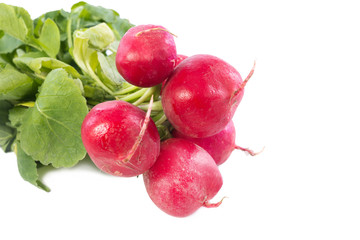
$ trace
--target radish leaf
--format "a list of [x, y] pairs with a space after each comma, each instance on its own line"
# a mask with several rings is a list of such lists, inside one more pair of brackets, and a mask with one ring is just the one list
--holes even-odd
[[77, 85], [64, 69], [57, 69], [50, 72], [43, 83], [39, 94], [35, 102], [35, 106], [26, 112], [23, 119], [23, 123], [20, 127], [20, 140], [22, 149], [33, 158], [45, 165], [51, 164], [55, 167], [73, 167], [77, 162], [85, 157], [86, 152], [81, 139], [81, 124], [88, 111], [85, 98], [82, 95], [81, 91]]
[[13, 67], [9, 64], [5, 64], [4, 68], [0, 68], [0, 100], [22, 100], [27, 98], [33, 96], [36, 91], [36, 85], [32, 79], [26, 75], [20, 72]]
[[18, 170], [23, 179], [27, 181], [45, 191], [48, 192], [51, 190], [39, 180], [39, 176], [37, 170], [37, 165], [33, 158], [32, 158], [23, 151], [20, 145], [19, 141], [16, 141], [15, 150], [17, 157]]

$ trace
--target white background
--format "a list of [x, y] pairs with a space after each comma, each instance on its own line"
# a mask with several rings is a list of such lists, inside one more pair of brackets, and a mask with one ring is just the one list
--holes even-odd
[[[138, 1], [134, 0], [112, 1], [87, 1], [91, 3], [113, 9], [135, 24], [161, 24], [179, 37], [176, 40], [178, 53], [189, 55], [204, 53], [215, 55], [235, 66], [245, 78], [256, 58], [257, 62], [255, 73], [246, 88], [245, 95], [234, 118], [237, 131], [237, 144], [258, 150], [265, 146], [265, 151], [254, 158], [236, 150], [227, 162], [220, 167], [224, 181], [223, 188], [213, 200], [218, 201], [224, 196], [229, 196], [218, 209], [202, 209], [187, 218], [176, 218], [166, 215], [153, 204], [146, 193], [141, 177], [124, 179], [105, 175], [88, 163], [81, 163], [74, 168], [48, 172], [42, 179], [53, 191], [45, 193], [22, 180], [18, 173], [15, 155], [0, 153], [0, 239], [212, 239], [292, 239], [360, 239], [360, 156], [359, 151], [360, 135], [359, 98], [360, 76], [360, 15], [355, 1], [184, 1]], [[30, 1], [8, 0], [4, 3], [25, 7], [34, 19], [44, 12], [61, 8], [68, 11], [75, 1]]]

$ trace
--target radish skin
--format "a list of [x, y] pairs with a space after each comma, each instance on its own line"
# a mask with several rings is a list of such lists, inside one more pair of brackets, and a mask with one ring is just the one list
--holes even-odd
[[187, 58], [188, 56], [180, 54], [178, 54], [176, 60], [176, 62], [175, 67], [180, 64], [183, 60]]
[[172, 130], [172, 136], [176, 138], [182, 138], [190, 141], [198, 145], [207, 151], [212, 157], [217, 165], [223, 164], [229, 157], [234, 149], [238, 149], [246, 152], [252, 156], [259, 154], [247, 148], [244, 148], [236, 145], [235, 141], [236, 135], [235, 126], [231, 120], [224, 129], [218, 133], [212, 136], [203, 138], [192, 138], [185, 135], [176, 130]]
[[[167, 81], [162, 93], [162, 103], [165, 115], [174, 128], [185, 135], [195, 138], [201, 138], [214, 135], [222, 130], [229, 122], [232, 118], [243, 96], [245, 85], [240, 75], [234, 67], [222, 60], [214, 56], [201, 54], [185, 58], [175, 69]], [[253, 71], [245, 83], [246, 83], [251, 76]]]
[[219, 169], [210, 155], [203, 149], [197, 145], [184, 139], [171, 138], [161, 143], [161, 149], [160, 154], [156, 162], [148, 171], [143, 174], [144, 184], [151, 200], [162, 210], [168, 214], [177, 217], [185, 217], [191, 215], [201, 207], [211, 208], [220, 205], [222, 201], [218, 203], [212, 203], [208, 202], [217, 194], [223, 183]]
[[[145, 115], [145, 112], [133, 105], [124, 101], [119, 100], [117, 101], [110, 101], [101, 103], [97, 105], [88, 113], [83, 122], [81, 132], [83, 143], [90, 157], [96, 166], [101, 170], [114, 176], [131, 177], [139, 175], [148, 170], [155, 162], [159, 154], [160, 148], [160, 138], [156, 127], [153, 121], [150, 117], [150, 110]], [[149, 109], [152, 109], [150, 104]]]
[[[175, 69], [176, 67], [176, 66], [180, 64], [183, 60], [187, 58], [187, 56], [185, 55], [178, 54], [176, 59], [175, 62]], [[162, 84], [160, 94], [161, 94], [164, 87], [168, 79], [167, 79], [163, 81]]]
[[175, 67], [177, 54], [173, 35], [168, 30], [161, 26], [148, 24], [150, 25], [140, 25], [133, 27], [127, 31], [120, 41], [116, 56], [116, 66], [119, 72], [127, 82], [139, 87], [151, 87], [161, 83], [169, 76]]

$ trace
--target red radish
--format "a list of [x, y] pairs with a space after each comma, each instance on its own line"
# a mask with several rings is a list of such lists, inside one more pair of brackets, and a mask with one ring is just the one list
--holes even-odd
[[162, 103], [164, 112], [167, 118], [175, 129], [187, 136], [199, 138], [207, 137], [215, 134], [221, 131], [228, 123], [232, 118], [243, 96], [245, 84], [253, 74], [254, 68], [252, 69], [247, 78], [243, 81], [236, 69], [224, 61], [214, 56], [208, 55], [194, 55], [185, 59], [178, 65], [170, 76], [162, 92]]
[[[118, 176], [129, 177], [140, 175], [149, 169], [155, 162], [159, 154], [160, 148], [160, 138], [156, 127], [153, 121], [150, 117], [150, 109], [145, 115], [145, 112], [133, 105], [124, 101], [115, 100], [98, 104], [88, 113], [83, 122], [81, 132], [83, 143], [90, 157], [96, 166], [101, 170], [112, 175]], [[150, 103], [149, 109], [152, 108]]]
[[[175, 67], [185, 59], [187, 58], [187, 56], [179, 54], [178, 54], [176, 59], [175, 62]], [[163, 89], [168, 79], [167, 79], [163, 81], [162, 84], [160, 94], [162, 93], [162, 89]]]
[[182, 133], [175, 130], [172, 133], [173, 137], [178, 138], [182, 138], [190, 141], [198, 145], [207, 151], [212, 157], [217, 165], [223, 164], [229, 157], [234, 149], [238, 149], [246, 152], [253, 156], [258, 154], [249, 149], [240, 147], [235, 144], [236, 131], [232, 119], [222, 131], [212, 136], [203, 138], [192, 138], [182, 134]]
[[163, 211], [170, 215], [178, 217], [185, 217], [193, 213], [202, 206], [207, 207], [217, 207], [222, 203], [208, 203], [215, 196], [222, 186], [223, 183], [221, 174], [213, 159], [205, 150], [193, 143], [184, 139], [171, 138], [161, 143], [160, 155], [154, 165], [146, 172], [143, 175], [145, 186], [148, 193], [153, 202]]
[[173, 70], [176, 63], [176, 56], [177, 58], [176, 48], [173, 36], [168, 30], [161, 26], [155, 25], [140, 25], [130, 28], [120, 41], [116, 57], [116, 65], [119, 72], [124, 78], [128, 82], [139, 87], [150, 87], [161, 83], [170, 75]]
[[183, 60], [187, 58], [187, 56], [186, 55], [178, 54], [175, 62], [175, 67], [180, 64]]

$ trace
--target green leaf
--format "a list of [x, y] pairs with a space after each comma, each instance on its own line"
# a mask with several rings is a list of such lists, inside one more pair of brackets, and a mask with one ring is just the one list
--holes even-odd
[[22, 55], [13, 59], [14, 64], [20, 69], [24, 72], [30, 74], [39, 79], [44, 80], [49, 72], [55, 69], [62, 68], [65, 70], [75, 78], [80, 78], [81, 76], [76, 70], [75, 68], [70, 65], [58, 60], [54, 58], [44, 57], [44, 54], [40, 52], [30, 52]]
[[16, 141], [15, 147], [15, 151], [17, 156], [17, 163], [19, 172], [22, 177], [25, 181], [27, 181], [37, 187], [47, 192], [50, 192], [50, 189], [39, 180], [39, 175], [37, 169], [37, 165], [34, 159], [30, 156], [25, 153], [21, 147], [20, 141]]
[[24, 8], [3, 4], [3, 2], [0, 6], [0, 30], [24, 43], [37, 49], [42, 50], [47, 53], [51, 57], [55, 57], [59, 51], [60, 47], [60, 33], [58, 28], [55, 22], [50, 19], [46, 19], [43, 25], [39, 38], [35, 38], [34, 31], [33, 22], [28, 12]]
[[[12, 52], [23, 44], [23, 42], [7, 34], [3, 34], [2, 38], [1, 36], [0, 39], [0, 54], [9, 53], [11, 53]], [[2, 31], [0, 31], [0, 32], [4, 32]]]
[[0, 29], [11, 36], [20, 40], [23, 42], [27, 43], [31, 42], [31, 38], [33, 34], [33, 23], [29, 14], [24, 8], [13, 6], [7, 5], [1, 2], [0, 7]]
[[11, 144], [15, 137], [14, 130], [14, 129], [3, 124], [0, 124], [0, 146], [3, 150], [5, 152], [9, 152], [11, 147]]
[[115, 100], [115, 98], [111, 95], [110, 95], [101, 88], [97, 86], [91, 85], [93, 84], [87, 84], [89, 85], [84, 85], [84, 95], [86, 98], [89, 104], [94, 105], [107, 100]]
[[107, 86], [113, 90], [120, 88], [125, 81], [121, 75], [119, 73], [116, 67], [115, 60], [115, 54], [112, 54], [108, 56], [106, 56], [100, 52], [98, 52], [98, 57], [99, 65], [96, 72], [100, 77], [101, 78], [103, 83]]
[[40, 74], [43, 72], [50, 72], [50, 71], [55, 69], [62, 68], [68, 72], [71, 75], [76, 78], [80, 78], [80, 75], [72, 66], [53, 58], [49, 58], [43, 57], [45, 58], [36, 58], [30, 61], [28, 65], [30, 69], [32, 69], [36, 74]]
[[30, 76], [33, 77], [36, 82], [41, 85], [42, 83], [49, 71], [41, 71], [40, 75], [35, 73], [35, 72], [30, 66], [31, 63], [34, 59], [39, 58], [47, 57], [47, 54], [43, 52], [30, 52], [26, 53], [21, 49], [17, 49], [16, 51], [16, 55], [12, 60], [12, 61], [15, 65], [21, 72], [25, 73]]
[[[14, 66], [14, 65], [12, 61], [16, 53], [16, 51], [20, 49], [20, 48], [10, 53], [2, 54], [0, 54], [0, 68], [3, 68], [6, 66], [3, 64], [9, 64], [13, 66]], [[1, 66], [2, 64], [2, 67]]]
[[25, 74], [19, 72], [15, 68], [8, 64], [7, 63], [3, 69], [0, 68], [0, 100], [23, 100], [28, 98], [34, 96], [37, 87], [34, 81], [29, 77]]
[[82, 71], [92, 78], [96, 84], [105, 90], [108, 94], [113, 94], [112, 90], [106, 86], [95, 72], [100, 65], [98, 58], [98, 51], [102, 51], [114, 41], [114, 36], [110, 28], [105, 24], [100, 24], [96, 26], [88, 29], [84, 31], [76, 31], [74, 34], [74, 45], [72, 53], [75, 61]]
[[86, 152], [81, 139], [81, 124], [88, 111], [85, 98], [82, 95], [80, 90], [64, 69], [56, 69], [49, 73], [42, 86], [34, 107], [29, 109], [25, 114], [23, 119], [23, 123], [20, 128], [20, 138], [21, 146], [26, 153], [36, 160], [45, 165], [51, 164], [55, 167], [69, 167], [73, 166], [80, 160], [84, 158]]
[[66, 32], [67, 28], [67, 23], [70, 13], [67, 12], [62, 9], [60, 10], [48, 12], [46, 13], [34, 20], [35, 30], [34, 28], [34, 33], [38, 38], [40, 35], [40, 33], [44, 23], [47, 19], [50, 19], [54, 21], [58, 27], [60, 32], [60, 40], [62, 41], [66, 41], [67, 36]]
[[39, 44], [41, 47], [50, 57], [55, 58], [58, 53], [60, 49], [60, 33], [58, 28], [55, 22], [49, 18], [44, 22], [40, 36], [37, 40], [38, 40]]
[[108, 23], [109, 27], [114, 31], [115, 36], [117, 40], [120, 40], [125, 33], [132, 27], [134, 26], [134, 25], [130, 23], [127, 19], [115, 18], [117, 19], [113, 22]]
[[40, 36], [41, 30], [46, 20], [49, 19], [53, 20], [56, 24], [59, 30], [60, 34], [60, 50], [57, 55], [57, 59], [63, 62], [70, 64], [74, 64], [73, 60], [69, 52], [69, 48], [67, 43], [68, 41], [67, 37], [68, 39], [67, 31], [70, 13], [67, 12], [62, 9], [60, 10], [48, 12], [39, 17], [34, 20], [35, 29], [34, 30], [34, 35], [38, 37]]
[[24, 116], [28, 109], [27, 107], [17, 106], [9, 110], [9, 114], [8, 116], [10, 123], [10, 125], [14, 128], [18, 128], [22, 125]]
[[84, 31], [78, 31], [77, 33], [77, 37], [81, 37], [84, 38], [89, 39], [89, 47], [102, 51], [107, 49], [107, 48], [111, 43], [115, 41], [115, 37], [111, 29], [105, 23], [101, 23]]
[[0, 55], [0, 69], [2, 69], [8, 62], [3, 58], [4, 57]]
[[4, 150], [2, 151], [7, 152], [11, 151], [11, 147], [12, 143], [15, 138], [16, 135], [14, 129], [9, 126], [8, 125], [9, 121], [8, 117], [9, 113], [9, 109], [13, 108], [12, 107], [12, 104], [7, 101], [1, 100], [0, 101], [0, 147]]
[[70, 19], [67, 32], [68, 32], [68, 37], [69, 47], [73, 47], [71, 35], [77, 30], [85, 28], [90, 28], [99, 24], [100, 23], [106, 23], [114, 33], [115, 39], [120, 40], [121, 38], [129, 28], [133, 26], [127, 19], [122, 19], [116, 11], [109, 9], [104, 8], [100, 6], [94, 6], [84, 2], [80, 2], [73, 5], [71, 11], [69, 18]]
[[78, 3], [73, 5], [71, 9], [72, 13], [78, 13], [78, 17], [85, 20], [92, 21], [97, 21], [114, 22], [116, 18], [116, 17], [120, 16], [113, 10], [104, 8], [100, 6], [94, 6], [89, 4], [85, 2], [80, 2]]
[[12, 104], [7, 101], [3, 100], [0, 100], [0, 124], [6, 124], [4, 123], [8, 122], [8, 113], [9, 109], [13, 108], [12, 107]]

